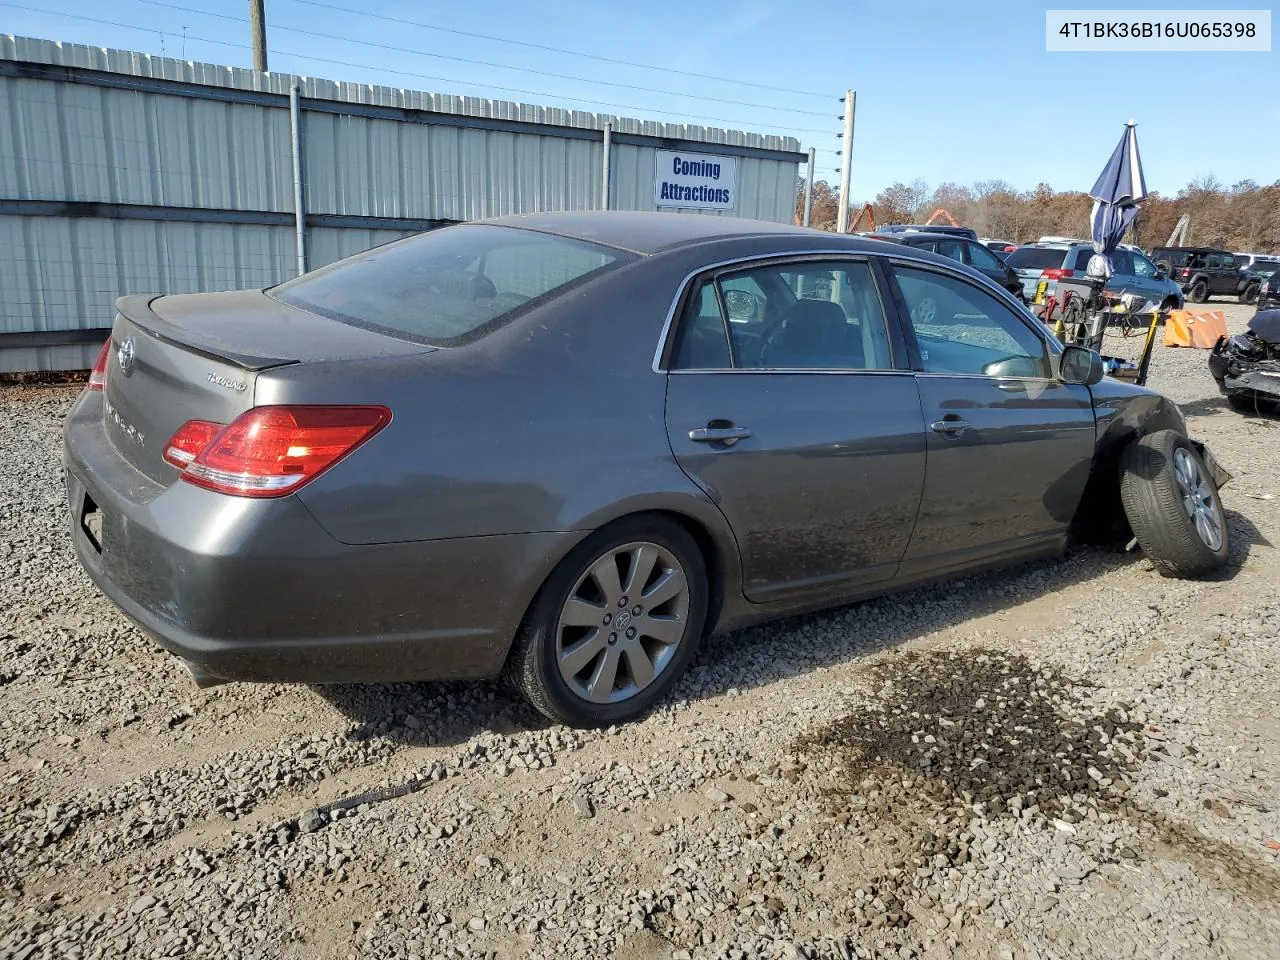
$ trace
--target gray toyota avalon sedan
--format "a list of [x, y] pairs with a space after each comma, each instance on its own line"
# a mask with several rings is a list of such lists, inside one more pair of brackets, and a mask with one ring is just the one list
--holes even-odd
[[515, 217], [440, 229], [368, 251], [264, 291], [121, 298], [110, 339], [64, 428], [70, 523], [77, 554], [98, 586], [161, 645], [186, 660], [197, 681], [349, 682], [493, 677], [505, 672], [547, 716], [573, 724], [608, 724], [640, 715], [671, 689], [706, 633], [871, 596], [931, 579], [1062, 551], [1069, 534], [1136, 540], [1161, 573], [1194, 577], [1225, 562], [1228, 530], [1217, 488], [1225, 477], [1170, 402], [1150, 390], [1103, 378], [1097, 354], [1060, 344], [1012, 295], [954, 261], [908, 247], [758, 222], [673, 214], [585, 213]]

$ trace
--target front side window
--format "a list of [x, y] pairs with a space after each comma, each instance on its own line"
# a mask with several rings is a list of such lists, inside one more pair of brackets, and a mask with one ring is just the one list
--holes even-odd
[[518, 229], [486, 225], [466, 225], [431, 231], [361, 253], [272, 288], [270, 295], [288, 304], [335, 320], [423, 343], [449, 345], [476, 339], [528, 304], [548, 300], [616, 264], [634, 259], [632, 254], [579, 241]]
[[1110, 256], [1113, 274], [1123, 276], [1134, 276], [1134, 263], [1131, 255], [1129, 251], [1116, 249]]
[[1144, 256], [1133, 252], [1131, 255], [1133, 266], [1134, 274], [1141, 278], [1153, 278], [1158, 271], [1154, 264]]
[[966, 246], [970, 264], [976, 267], [990, 269], [997, 269], [1002, 266], [988, 249], [977, 243], [969, 242]]
[[1046, 378], [1051, 376], [1045, 343], [1016, 313], [987, 292], [959, 278], [942, 273], [895, 265], [894, 273], [920, 349], [922, 369], [927, 373]]

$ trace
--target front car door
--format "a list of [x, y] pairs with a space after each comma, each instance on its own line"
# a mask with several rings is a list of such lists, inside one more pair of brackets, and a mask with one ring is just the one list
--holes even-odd
[[1130, 251], [1130, 257], [1138, 289], [1157, 306], [1172, 294], [1167, 281], [1158, 279], [1159, 269], [1147, 258], [1138, 252]]
[[852, 586], [892, 579], [907, 546], [925, 479], [925, 434], [918, 390], [900, 332], [892, 326], [885, 276], [866, 259], [823, 258], [774, 261], [724, 269], [695, 280], [688, 292], [667, 354], [668, 384], [666, 418], [669, 441], [680, 466], [721, 509], [739, 542], [744, 594], [754, 602], [839, 596]]
[[1063, 383], [1052, 376], [1055, 354], [1043, 329], [1021, 311], [975, 280], [928, 265], [895, 260], [891, 270], [899, 313], [907, 317], [908, 349], [912, 352], [927, 426], [928, 467], [919, 516], [901, 570], [902, 576], [953, 570], [1001, 556], [1031, 555], [1060, 549], [1089, 475], [1094, 447], [1094, 417], [1089, 389]]

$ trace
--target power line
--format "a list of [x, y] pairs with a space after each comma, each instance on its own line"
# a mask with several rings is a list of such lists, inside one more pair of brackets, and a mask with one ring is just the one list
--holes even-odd
[[[356, 44], [378, 49], [490, 68], [525, 73], [562, 80], [685, 98], [758, 109], [781, 111], [799, 115], [825, 117], [830, 116], [830, 111], [809, 111], [763, 104], [747, 103], [737, 100], [606, 80], [569, 75], [528, 67], [513, 66], [496, 62], [425, 51], [384, 43], [272, 23], [268, 25], [270, 29], [295, 33], [312, 37]], [[248, 24], [249, 18], [206, 11], [160, 0], [137, 0], [137, 2], [188, 13]]]
[[[731, 126], [755, 125], [756, 121], [717, 117], [649, 107], [576, 97], [555, 93], [487, 84], [389, 68], [382, 66], [324, 57], [273, 48], [273, 53], [299, 60], [377, 71], [393, 75], [527, 95], [553, 100], [564, 100], [591, 105], [612, 107], [625, 110], [710, 121]], [[0, 7], [4, 7], [138, 31], [144, 33], [178, 38], [179, 34], [161, 29], [82, 15], [59, 12], [0, 0]], [[184, 38], [242, 50], [248, 50], [250, 45], [188, 34]], [[830, 134], [829, 130], [820, 130], [787, 126], [785, 129], [793, 133]]]
[[699, 79], [740, 85], [759, 89], [827, 99], [831, 94], [782, 87], [728, 78], [608, 57], [526, 41], [460, 30], [427, 23], [384, 15], [316, 0], [294, 0], [299, 3], [349, 13], [354, 15], [466, 37], [502, 43], [587, 59], [608, 64], [639, 68]]

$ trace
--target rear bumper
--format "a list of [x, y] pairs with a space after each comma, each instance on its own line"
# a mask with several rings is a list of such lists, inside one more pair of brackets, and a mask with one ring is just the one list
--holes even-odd
[[[574, 535], [565, 532], [353, 546], [332, 539], [295, 495], [271, 501], [227, 497], [180, 482], [166, 488], [137, 472], [115, 452], [102, 426], [102, 396], [87, 393], [73, 406], [64, 430], [69, 522], [74, 548], [86, 571], [103, 592], [161, 646], [216, 677], [229, 680], [325, 683], [479, 678], [497, 675], [532, 594]], [[96, 517], [85, 523], [85, 505], [98, 507]]]

